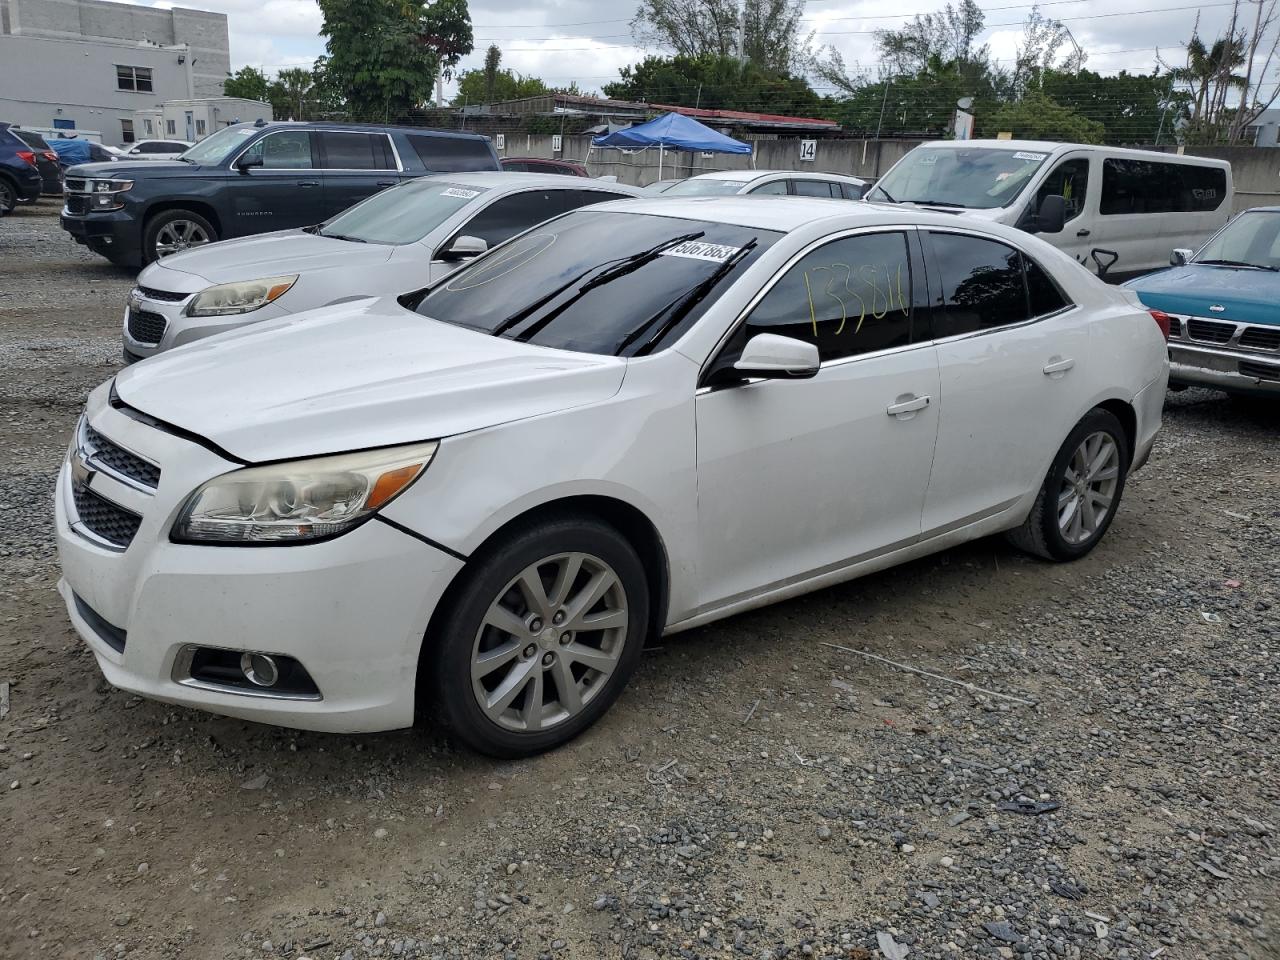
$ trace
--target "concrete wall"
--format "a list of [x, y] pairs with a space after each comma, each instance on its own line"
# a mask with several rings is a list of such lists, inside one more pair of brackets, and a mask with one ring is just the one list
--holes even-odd
[[[799, 160], [800, 140], [757, 140], [754, 166], [758, 169], [809, 170], [847, 174], [875, 180], [921, 141], [909, 140], [818, 140], [816, 160], [809, 162]], [[659, 178], [658, 153], [656, 149], [628, 154], [616, 149], [591, 149], [590, 137], [563, 137], [562, 151], [553, 155], [551, 135], [506, 134], [503, 155], [585, 160], [592, 176], [617, 176], [620, 182], [645, 186]], [[1247, 147], [1186, 148], [1186, 154], [1224, 159], [1232, 163], [1236, 212], [1258, 205], [1280, 204], [1280, 149]], [[751, 166], [751, 157], [716, 154], [706, 158], [698, 154], [666, 152], [661, 178], [673, 178], [726, 169], [743, 169]], [[484, 132], [483, 124], [471, 128]], [[1175, 152], [1175, 146], [1163, 152]]]
[[190, 48], [191, 90], [186, 96], [216, 96], [221, 94], [223, 81], [230, 70], [227, 17], [223, 14], [182, 8], [165, 9], [101, 0], [0, 0], [4, 15], [0, 19], [0, 28], [13, 35], [45, 39], [114, 40], [136, 43], [142, 41], [161, 46], [187, 44]]

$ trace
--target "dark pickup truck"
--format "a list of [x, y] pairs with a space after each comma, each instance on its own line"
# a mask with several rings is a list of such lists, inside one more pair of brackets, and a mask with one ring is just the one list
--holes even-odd
[[430, 173], [500, 169], [490, 140], [479, 135], [412, 128], [325, 123], [260, 123], [228, 126], [195, 145], [177, 160], [80, 164], [67, 170], [61, 225], [77, 241], [121, 266], [139, 267], [168, 254], [219, 240], [320, 223], [387, 186]]

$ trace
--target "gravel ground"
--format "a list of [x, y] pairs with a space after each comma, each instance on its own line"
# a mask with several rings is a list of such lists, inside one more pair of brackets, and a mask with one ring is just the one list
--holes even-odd
[[[131, 277], [69, 243], [49, 202], [0, 221], [0, 678], [11, 683], [11, 711], [0, 720], [0, 957], [205, 958], [733, 958], [1280, 958], [1280, 615], [1280, 407], [1239, 404], [1205, 391], [1170, 394], [1163, 433], [1148, 467], [1133, 478], [1109, 538], [1087, 559], [1064, 567], [1037, 562], [992, 539], [673, 638], [648, 654], [630, 690], [603, 722], [569, 747], [530, 762], [496, 763], [459, 751], [432, 730], [347, 738], [280, 730], [169, 707], [110, 690], [64, 619], [51, 534], [51, 480], [86, 392], [114, 371], [119, 348], [119, 314]], [[960, 687], [823, 645], [865, 651], [964, 682]]]

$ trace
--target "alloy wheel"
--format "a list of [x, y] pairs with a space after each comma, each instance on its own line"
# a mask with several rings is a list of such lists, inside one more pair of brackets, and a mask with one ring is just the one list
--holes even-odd
[[1115, 495], [1120, 476], [1120, 453], [1118, 445], [1109, 433], [1099, 431], [1087, 435], [1074, 452], [1066, 467], [1057, 501], [1058, 523], [1060, 533], [1067, 542], [1078, 545], [1091, 539], [1106, 520], [1114, 506]]
[[509, 582], [489, 606], [473, 644], [471, 660], [472, 690], [481, 711], [493, 722], [508, 730], [531, 733], [557, 726], [577, 715], [602, 691], [619, 662], [626, 641], [628, 620], [627, 597], [620, 578], [608, 564], [591, 554], [574, 552], [549, 556], [530, 565]]
[[0, 181], [0, 212], [7, 212], [16, 204], [16, 197], [13, 190], [7, 183]]
[[155, 246], [157, 258], [192, 248], [202, 246], [210, 242], [209, 236], [203, 227], [193, 221], [178, 219], [164, 224], [157, 233]]

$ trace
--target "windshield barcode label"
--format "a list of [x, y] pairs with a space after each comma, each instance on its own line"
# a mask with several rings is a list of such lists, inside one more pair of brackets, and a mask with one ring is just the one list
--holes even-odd
[[1047, 154], [1030, 152], [1016, 152], [1012, 155], [1014, 159], [1029, 161], [1043, 161], [1047, 156]]
[[673, 256], [722, 263], [726, 261], [743, 248], [738, 247], [694, 241], [687, 241], [660, 252], [664, 256]]
[[451, 187], [442, 191], [441, 196], [465, 199], [472, 199], [480, 195], [480, 191], [467, 189], [456, 187]]

